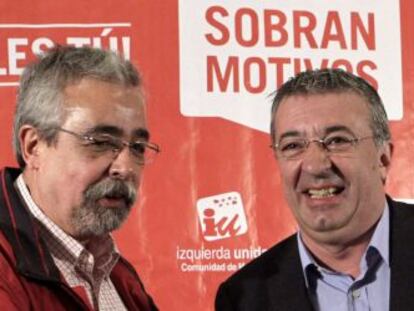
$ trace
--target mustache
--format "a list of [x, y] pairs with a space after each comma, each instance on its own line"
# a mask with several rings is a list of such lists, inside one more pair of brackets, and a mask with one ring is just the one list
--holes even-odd
[[134, 185], [121, 180], [116, 180], [107, 178], [91, 185], [87, 188], [84, 194], [84, 198], [86, 202], [95, 202], [103, 198], [107, 197], [109, 198], [124, 199], [127, 206], [132, 206], [136, 199], [137, 195], [137, 191]]

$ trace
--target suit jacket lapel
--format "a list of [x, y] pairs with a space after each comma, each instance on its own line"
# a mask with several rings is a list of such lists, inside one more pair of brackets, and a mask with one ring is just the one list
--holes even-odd
[[278, 310], [307, 311], [311, 311], [312, 308], [305, 284], [304, 276], [297, 247], [297, 243], [296, 236], [293, 237], [286, 246], [285, 252], [279, 252], [285, 254], [282, 258], [278, 258], [274, 262], [275, 271], [269, 278], [267, 282], [268, 284], [267, 288], [271, 306], [270, 310], [280, 311]]
[[413, 240], [414, 234], [414, 206], [393, 201], [388, 197], [388, 203], [390, 207], [390, 254], [391, 276], [390, 310], [395, 311], [411, 311], [414, 307], [414, 244]]

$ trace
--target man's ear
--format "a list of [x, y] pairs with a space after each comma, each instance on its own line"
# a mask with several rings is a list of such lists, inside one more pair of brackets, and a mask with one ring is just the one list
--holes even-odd
[[38, 169], [39, 152], [41, 147], [42, 141], [41, 141], [39, 133], [37, 129], [30, 125], [23, 125], [19, 131], [19, 136], [20, 146], [23, 158], [26, 164], [26, 167], [30, 169]]
[[379, 163], [381, 178], [384, 184], [385, 184], [386, 178], [390, 169], [392, 156], [394, 147], [392, 142], [388, 141], [390, 142], [384, 142], [382, 146], [379, 147], [380, 151], [379, 156]]

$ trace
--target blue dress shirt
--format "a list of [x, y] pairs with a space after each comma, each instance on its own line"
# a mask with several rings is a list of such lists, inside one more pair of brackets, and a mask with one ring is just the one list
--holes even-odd
[[362, 257], [360, 264], [360, 275], [355, 279], [349, 275], [332, 271], [317, 264], [314, 258], [305, 246], [302, 240], [300, 232], [298, 232], [298, 247], [306, 284], [314, 309], [320, 311], [389, 311], [390, 283], [389, 246], [389, 211], [387, 205], [379, 221], [366, 251]]

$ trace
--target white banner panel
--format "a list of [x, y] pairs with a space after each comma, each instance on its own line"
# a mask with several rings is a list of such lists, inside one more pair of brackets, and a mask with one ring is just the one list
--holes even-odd
[[403, 114], [399, 1], [391, 0], [362, 1], [356, 0], [341, 1], [321, 0], [297, 1], [189, 1], [181, 0], [179, 4], [180, 54], [180, 110], [184, 116], [220, 117], [265, 132], [269, 131], [271, 101], [269, 95], [285, 80], [296, 73], [310, 68], [339, 67], [363, 77], [379, 90], [391, 120], [400, 120]]

